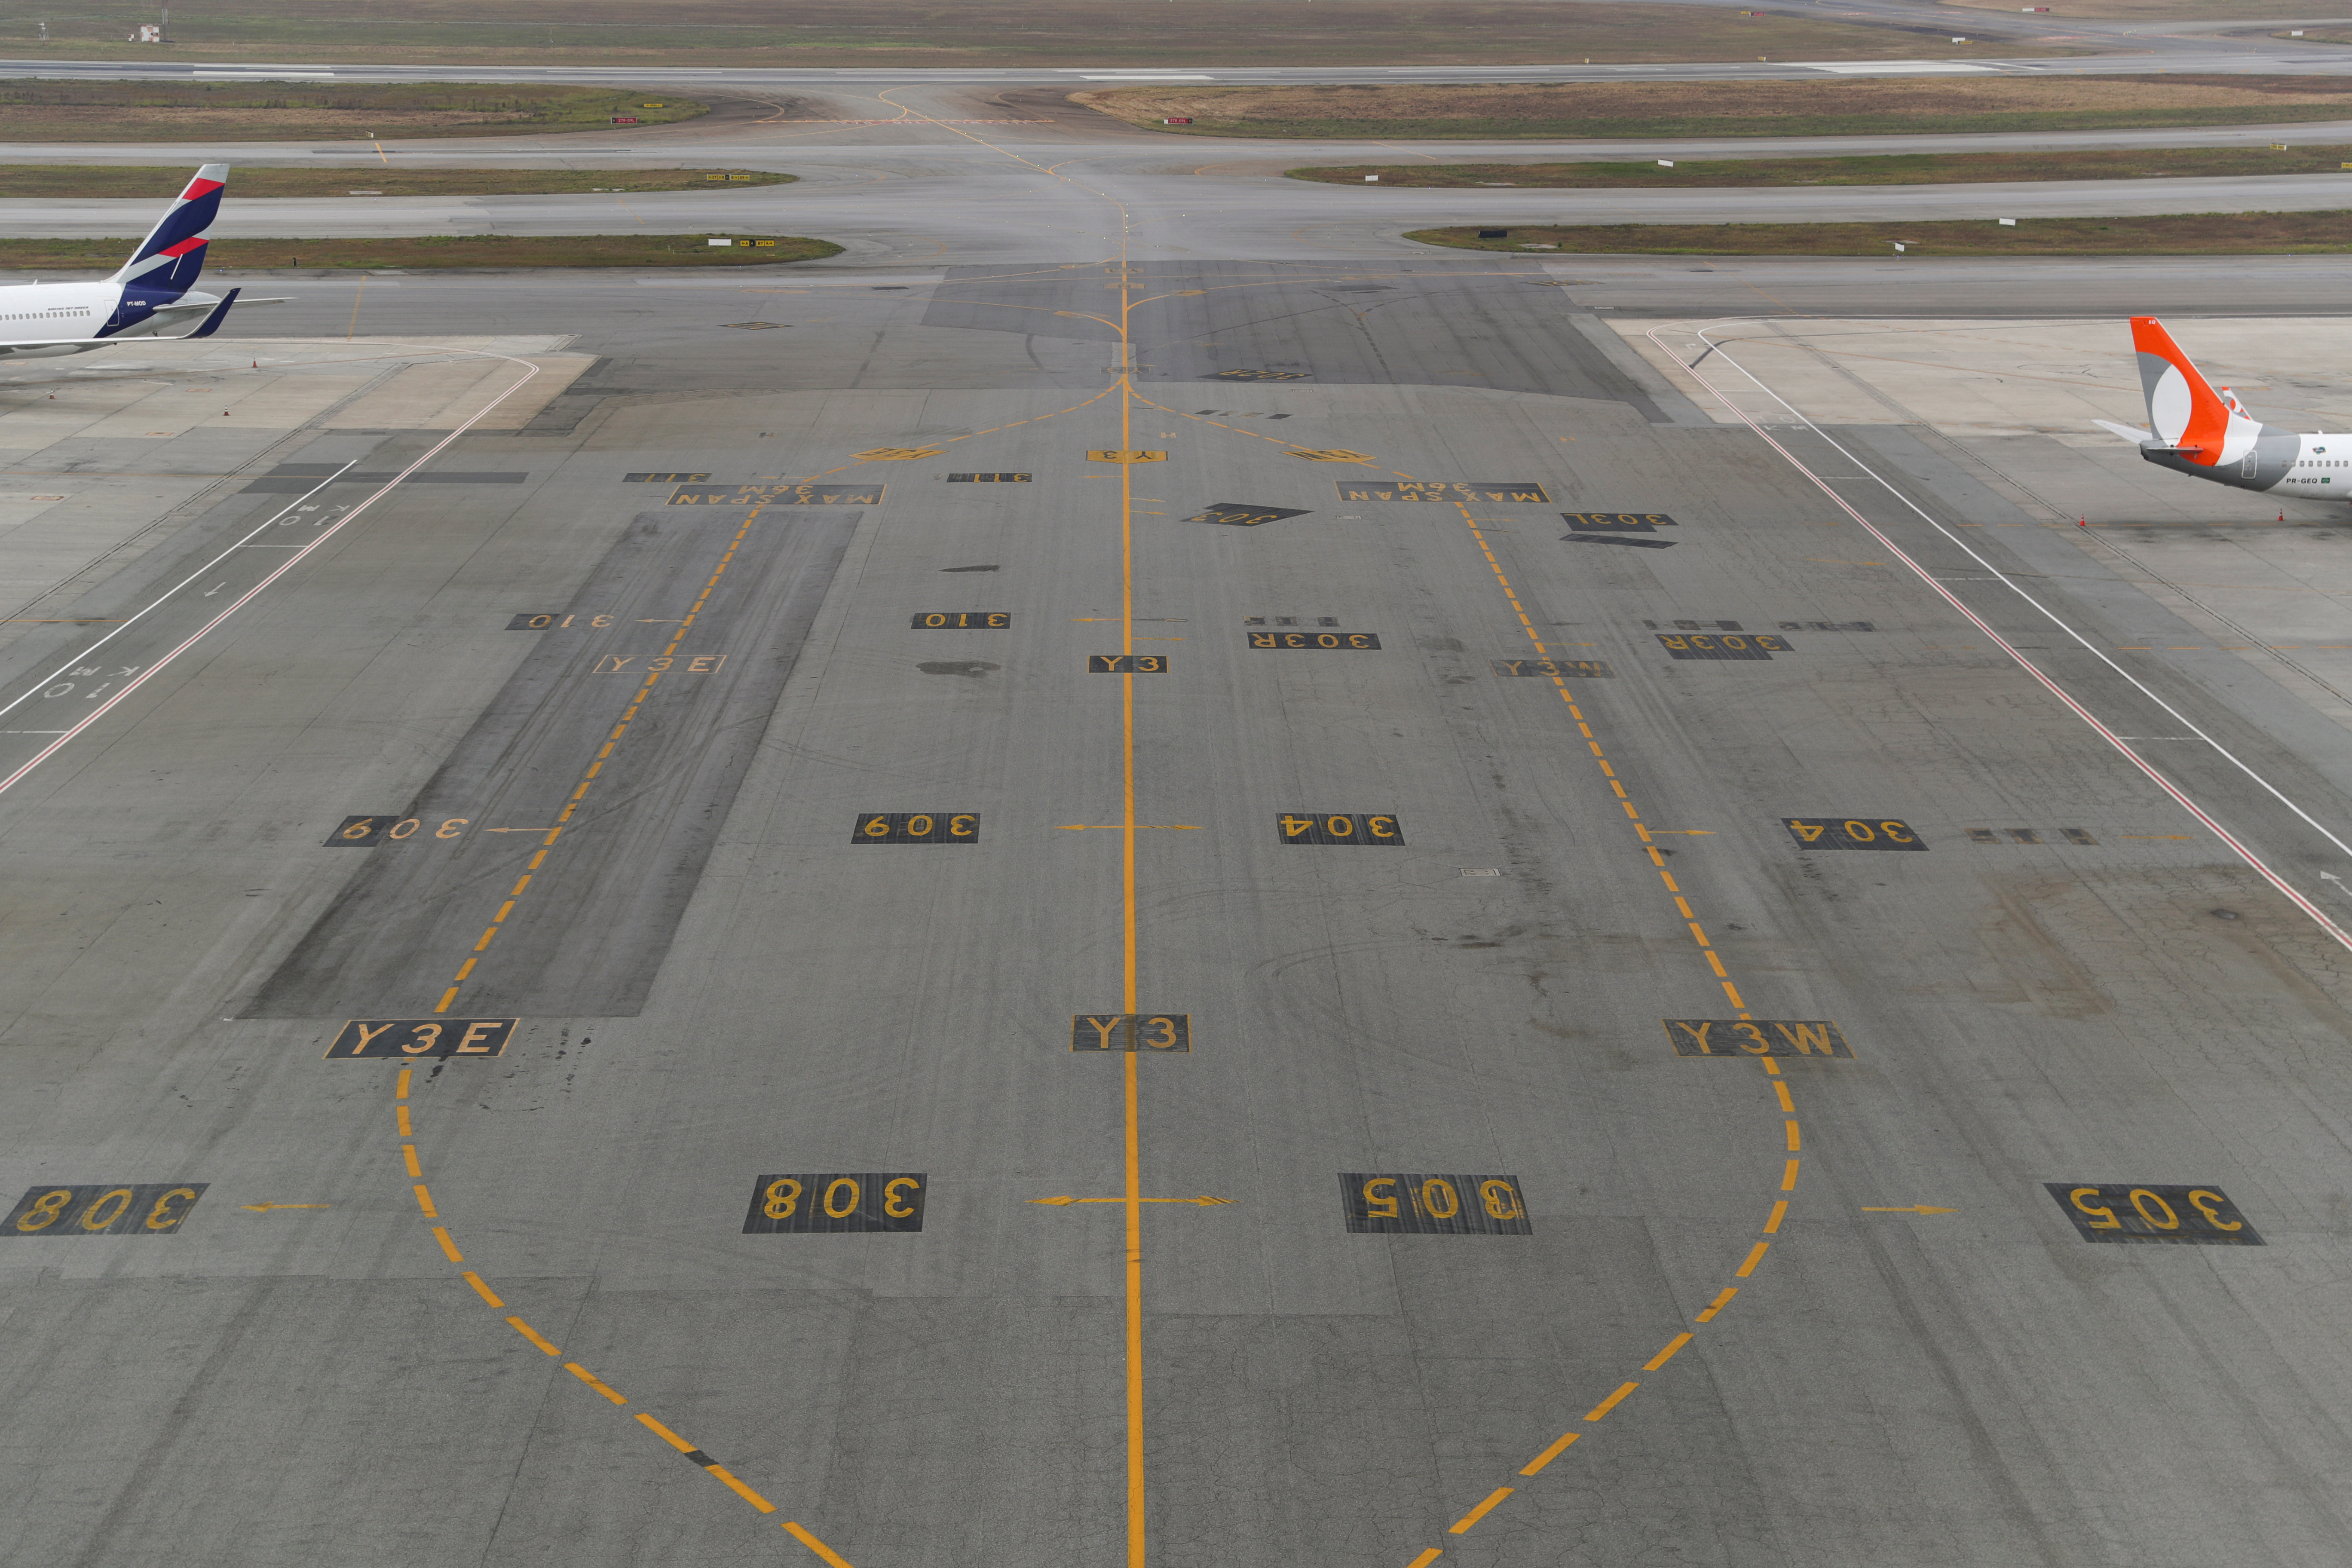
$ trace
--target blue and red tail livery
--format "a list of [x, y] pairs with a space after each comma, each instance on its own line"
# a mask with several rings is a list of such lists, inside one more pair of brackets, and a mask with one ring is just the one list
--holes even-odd
[[[219, 298], [194, 288], [204, 267], [209, 230], [219, 214], [229, 168], [226, 163], [203, 165], [123, 267], [103, 281], [0, 286], [0, 359], [55, 357], [85, 353], [127, 342], [212, 335], [241, 296], [236, 289]], [[244, 300], [247, 304], [281, 301]]]
[[173, 297], [194, 286], [202, 268], [208, 232], [218, 215], [229, 169], [226, 163], [207, 163], [199, 170], [113, 280], [127, 287]]

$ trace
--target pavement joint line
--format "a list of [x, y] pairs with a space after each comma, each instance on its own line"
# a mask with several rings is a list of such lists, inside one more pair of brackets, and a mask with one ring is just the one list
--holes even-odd
[[[1693, 938], [1742, 1020], [1752, 1016], [1675, 880], [1581, 710], [1566, 678], [1554, 671], [1554, 686], [1601, 772], [1626, 811], [1665, 889], [1686, 921]], [[1496, 559], [1483, 527], [1465, 501], [1453, 501], [1541, 658], [1551, 657], [1539, 631], [1527, 616], [1501, 563]], [[1779, 1109], [1789, 1115], [1783, 1125], [1788, 1147], [1792, 1153], [1801, 1146], [1792, 1098], [1777, 1062], [1765, 1057], [1760, 1063], [1771, 1081]], [[1512, 1494], [1513, 1488], [1497, 1489], [1449, 1528], [1450, 1534], [1464, 1534]], [[1518, 1473], [1525, 1477], [1537, 1474], [1583, 1434], [1570, 1431], [1537, 1455]], [[1601, 1420], [1641, 1386], [1638, 1380], [1624, 1382], [1583, 1418], [1589, 1424]], [[1685, 1330], [1642, 1366], [1644, 1373], [1659, 1371], [1696, 1337]], [[1726, 1287], [1693, 1321], [1707, 1325], [1738, 1293], [1738, 1287]], [[1735, 1272], [1738, 1279], [1749, 1278], [1771, 1244], [1759, 1240]], [[1776, 1234], [1790, 1207], [1788, 1199], [1776, 1200], [1762, 1230]], [[1801, 1162], [1794, 1158], [1787, 1160], [1780, 1190], [1793, 1191]], [[1414, 1559], [1408, 1568], [1421, 1568], [1443, 1552], [1432, 1547]]]

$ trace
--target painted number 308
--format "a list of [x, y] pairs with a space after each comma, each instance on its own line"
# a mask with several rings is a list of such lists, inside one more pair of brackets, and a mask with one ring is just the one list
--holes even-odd
[[[859, 1183], [853, 1177], [840, 1176], [828, 1183], [821, 1200], [824, 1214], [835, 1219], [843, 1219], [856, 1214], [863, 1195]], [[805, 1189], [797, 1178], [785, 1177], [772, 1183], [767, 1188], [763, 1211], [770, 1219], [786, 1219], [793, 1216]], [[907, 1203], [908, 1193], [920, 1184], [914, 1177], [898, 1176], [885, 1184], [882, 1213], [898, 1219], [912, 1218], [917, 1211]]]

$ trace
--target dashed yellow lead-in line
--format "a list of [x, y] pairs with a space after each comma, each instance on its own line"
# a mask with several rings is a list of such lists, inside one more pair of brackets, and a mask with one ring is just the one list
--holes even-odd
[[[762, 1514], [777, 1513], [778, 1507], [708, 1455], [647, 1413], [637, 1412], [635, 1419]], [[562, 1350], [519, 1314], [506, 1312], [507, 1304], [477, 1272], [467, 1268], [461, 1276], [490, 1310], [503, 1314], [504, 1321], [529, 1343], [551, 1358], [562, 1361]], [[852, 1568], [841, 1556], [798, 1523], [785, 1520], [781, 1528], [831, 1568]], [[562, 1363], [566, 1372], [614, 1405], [626, 1407], [630, 1400], [577, 1361]], [[414, 1068], [403, 1067], [396, 1079], [396, 1126], [403, 1141], [414, 1136], [409, 1100]], [[465, 1262], [465, 1258], [444, 1224], [431, 1227], [436, 1241], [451, 1262]], [[425, 1185], [419, 1182], [414, 1190], [425, 1218], [438, 1217]], [[403, 1159], [412, 1175], [422, 1173], [415, 1144], [403, 1142]]]
[[[1627, 815], [1694, 942], [1741, 1019], [1751, 1015], [1683, 890], [1664, 866], [1664, 858], [1563, 676], [1553, 675], [1554, 685], [1602, 775]], [[1539, 658], [1551, 657], [1485, 533], [1465, 504], [1454, 503]], [[1780, 1191], [1794, 1191], [1800, 1166], [1801, 1134], [1792, 1098], [1777, 1062], [1766, 1057], [1761, 1064], [1772, 1081], [1778, 1109], [1784, 1116], [1784, 1133], [1788, 1152]], [[1516, 1488], [1498, 1487], [1447, 1528], [1450, 1535], [1464, 1535], [1514, 1494]], [[1524, 1478], [1535, 1476], [1587, 1433], [1571, 1429], [1538, 1453], [1517, 1473]], [[1675, 1335], [1640, 1367], [1643, 1373], [1660, 1372], [1696, 1338], [1687, 1329]], [[1600, 1422], [1642, 1386], [1639, 1380], [1626, 1380], [1583, 1417], [1586, 1426]], [[1699, 1326], [1710, 1323], [1738, 1295], [1740, 1286], [1727, 1286], [1693, 1319]], [[1748, 1279], [1769, 1250], [1770, 1242], [1758, 1239], [1734, 1272], [1738, 1279]], [[1774, 1201], [1762, 1233], [1776, 1235], [1788, 1211], [1786, 1198]], [[1432, 1546], [1412, 1559], [1406, 1568], [1426, 1568], [1444, 1554], [1444, 1548]]]

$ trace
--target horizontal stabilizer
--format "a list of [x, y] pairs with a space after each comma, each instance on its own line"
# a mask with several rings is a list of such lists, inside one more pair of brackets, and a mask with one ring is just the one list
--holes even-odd
[[2102, 419], [2096, 419], [2092, 422], [2106, 431], [2125, 440], [2137, 444], [2144, 444], [2156, 441], [2156, 437], [2151, 431]]
[[196, 328], [185, 335], [191, 338], [204, 338], [213, 335], [238, 300], [242, 289], [233, 287]]

